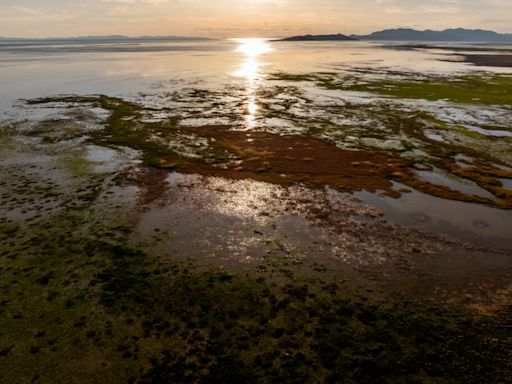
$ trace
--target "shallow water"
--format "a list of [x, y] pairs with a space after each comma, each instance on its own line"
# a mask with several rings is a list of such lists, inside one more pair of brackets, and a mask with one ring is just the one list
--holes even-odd
[[[427, 195], [418, 191], [412, 190], [411, 192], [404, 194], [398, 199], [380, 196], [366, 192], [361, 192], [354, 194], [364, 202], [375, 206], [384, 212], [386, 219], [411, 227], [430, 232], [445, 233], [456, 238], [474, 242], [478, 244], [512, 250], [511, 234], [512, 212], [484, 206], [461, 202], [451, 201]], [[394, 188], [403, 188], [404, 186], [397, 183]]]
[[[399, 50], [369, 42], [272, 42], [259, 39], [233, 39], [212, 41], [108, 43], [68, 44], [41, 41], [36, 44], [19, 43], [0, 44], [0, 120], [25, 120], [55, 119], [71, 122], [64, 129], [92, 130], [101, 128], [101, 121], [109, 115], [99, 108], [86, 108], [80, 118], [80, 127], [73, 126], [77, 111], [73, 110], [69, 116], [59, 103], [35, 108], [16, 108], [20, 100], [63, 94], [118, 96], [139, 102], [149, 109], [141, 121], [147, 123], [162, 121], [178, 113], [182, 126], [229, 124], [240, 130], [262, 129], [273, 133], [301, 134], [318, 125], [333, 124], [335, 129], [326, 128], [318, 137], [335, 141], [338, 147], [352, 149], [361, 146], [392, 151], [403, 151], [405, 135], [389, 131], [378, 121], [381, 117], [374, 106], [383, 105], [408, 113], [427, 111], [443, 123], [464, 125], [468, 131], [476, 131], [485, 135], [510, 137], [510, 110], [506, 107], [454, 105], [444, 100], [432, 101], [379, 98], [373, 93], [322, 89], [309, 82], [294, 83], [283, 81], [281, 90], [276, 91], [267, 79], [274, 73], [298, 73], [331, 72], [338, 75], [353, 74], [370, 79], [385, 79], [391, 74], [397, 79], [421, 78], [426, 75], [446, 75], [481, 73], [482, 69], [460, 62], [446, 61], [448, 50]], [[420, 212], [429, 212], [430, 230], [441, 232], [466, 232], [476, 236], [507, 238], [512, 216], [501, 210], [435, 198], [414, 191], [398, 200], [383, 200], [365, 192], [365, 200], [383, 209], [390, 217], [407, 224], [417, 222], [403, 219]], [[87, 158], [98, 173], [115, 171], [120, 161], [114, 150], [95, 146], [86, 146]], [[469, 182], [435, 176], [428, 181], [492, 199], [492, 194]], [[446, 129], [433, 131], [426, 136], [436, 141], [460, 142], [461, 132]], [[483, 149], [492, 144], [503, 153], [502, 160], [509, 161], [506, 142], [481, 142]], [[385, 131], [387, 138], [366, 137], [366, 129]], [[420, 146], [409, 150], [413, 157], [428, 157]], [[168, 144], [180, 153], [195, 156], [177, 143]], [[484, 68], [494, 73], [512, 73], [512, 68]], [[199, 146], [197, 138], [182, 138]], [[504, 188], [510, 188], [510, 180], [503, 179]], [[486, 123], [506, 130], [485, 128]], [[421, 170], [422, 176], [435, 175]], [[127, 158], [134, 159], [137, 155], [129, 154]], [[35, 127], [28, 123], [27, 131]]]
[[445, 186], [458, 191], [469, 194], [479, 196], [490, 199], [494, 198], [491, 193], [479, 187], [476, 183], [456, 177], [452, 175], [446, 173], [439, 170], [435, 170], [433, 171], [417, 171], [419, 178], [427, 181], [434, 184], [439, 185]]
[[[356, 67], [410, 71], [421, 73], [430, 72], [436, 73], [467, 72], [476, 70], [468, 64], [439, 61], [436, 53], [425, 51], [403, 51], [381, 48], [380, 44], [365, 42], [338, 42], [294, 43], [272, 42], [265, 43], [268, 51], [251, 51], [258, 43], [236, 40], [221, 40], [205, 42], [179, 42], [169, 43], [139, 42], [135, 44], [117, 43], [103, 44], [57, 45], [51, 41], [28, 46], [26, 42], [13, 43], [0, 45], [0, 110], [7, 110], [12, 103], [21, 98], [42, 97], [57, 94], [89, 94], [128, 95], [146, 91], [159, 85], [172, 90], [176, 84], [199, 81], [215, 85], [240, 82], [250, 78], [255, 79], [259, 74], [279, 71], [294, 72], [310, 72], [322, 70], [341, 70]], [[250, 46], [249, 50], [237, 49], [241, 44]], [[501, 67], [497, 72], [512, 72]]]

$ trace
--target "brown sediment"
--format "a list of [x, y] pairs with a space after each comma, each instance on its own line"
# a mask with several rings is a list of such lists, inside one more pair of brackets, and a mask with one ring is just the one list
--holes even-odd
[[510, 201], [496, 201], [478, 196], [464, 193], [419, 179], [414, 171], [414, 162], [383, 151], [351, 150], [341, 149], [326, 141], [310, 137], [289, 135], [278, 135], [265, 132], [250, 132], [233, 130], [226, 126], [206, 126], [187, 129], [192, 133], [208, 139], [211, 147], [217, 150], [236, 154], [238, 160], [220, 164], [215, 164], [184, 158], [172, 153], [159, 157], [159, 161], [154, 164], [159, 168], [170, 169], [184, 173], [192, 173], [208, 176], [218, 176], [233, 179], [250, 179], [283, 185], [290, 185], [299, 183], [312, 188], [319, 188], [329, 186], [339, 191], [350, 192], [365, 190], [372, 192], [378, 191], [387, 196], [400, 197], [401, 192], [393, 188], [392, 179], [434, 196], [461, 201], [485, 204], [502, 208], [510, 208]]
[[463, 178], [474, 182], [482, 188], [487, 190], [497, 197], [501, 199], [497, 204], [500, 208], [512, 208], [512, 191], [503, 188], [501, 183], [496, 179], [497, 177], [506, 178], [512, 178], [512, 171], [499, 169], [482, 163], [477, 162], [473, 168], [463, 168], [456, 164], [456, 162], [451, 159], [445, 159], [443, 162], [443, 167], [453, 174]]
[[235, 179], [242, 179], [246, 178], [284, 185], [299, 183], [316, 188], [328, 185], [338, 190], [351, 192], [365, 189], [371, 191], [382, 190], [392, 194], [392, 174], [398, 170], [406, 174], [410, 174], [409, 167], [413, 164], [409, 161], [383, 152], [359, 150], [343, 150], [325, 141], [309, 137], [273, 134], [264, 132], [250, 132], [230, 130], [227, 126], [210, 126], [189, 129], [194, 133], [211, 141], [210, 145], [216, 149], [236, 153], [239, 160], [226, 163], [221, 165], [181, 159], [171, 155], [161, 157], [158, 167], [171, 168], [179, 172], [194, 173], [209, 176], [220, 176]]
[[496, 202], [492, 200], [470, 194], [463, 193], [445, 186], [431, 183], [417, 178], [411, 177], [407, 175], [397, 177], [397, 180], [409, 186], [425, 193], [446, 199], [475, 203], [479, 203], [502, 208], [509, 208], [510, 206], [505, 202]]

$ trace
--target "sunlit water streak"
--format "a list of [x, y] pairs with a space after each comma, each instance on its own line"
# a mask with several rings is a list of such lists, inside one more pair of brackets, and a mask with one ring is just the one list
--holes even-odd
[[257, 94], [258, 82], [262, 77], [261, 68], [264, 64], [260, 61], [259, 57], [272, 51], [272, 48], [265, 39], [251, 38], [246, 39], [239, 39], [235, 40], [240, 44], [235, 51], [244, 55], [244, 60], [241, 67], [232, 74], [236, 77], [241, 77], [246, 79], [246, 116], [245, 121], [247, 130], [251, 130], [255, 127], [258, 111]]

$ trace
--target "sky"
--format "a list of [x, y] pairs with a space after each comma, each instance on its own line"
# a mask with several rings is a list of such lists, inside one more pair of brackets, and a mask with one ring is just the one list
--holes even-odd
[[512, 0], [283, 0], [0, 0], [0, 37], [52, 37], [120, 34], [132, 36], [149, 35], [169, 35], [219, 37], [249, 37], [282, 36], [310, 33], [314, 34], [327, 33], [362, 34], [386, 28], [405, 27], [420, 29], [441, 29], [453, 27], [479, 28], [512, 33]]

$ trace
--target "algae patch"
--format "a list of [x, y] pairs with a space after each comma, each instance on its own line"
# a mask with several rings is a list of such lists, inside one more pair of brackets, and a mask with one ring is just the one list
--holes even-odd
[[[510, 164], [510, 143], [474, 133], [452, 120], [459, 111], [444, 106], [445, 117], [433, 115], [432, 107], [396, 103], [380, 100], [370, 104], [351, 99], [345, 94], [329, 98], [329, 103], [318, 104], [307, 91], [289, 86], [276, 85], [258, 90], [260, 115], [251, 131], [238, 125], [236, 121], [228, 125], [212, 125], [201, 119], [210, 113], [203, 109], [204, 99], [210, 97], [220, 101], [209, 103], [216, 105], [215, 119], [224, 118], [230, 121], [240, 106], [240, 102], [219, 92], [211, 93], [206, 90], [188, 90], [184, 96], [193, 106], [180, 105], [175, 94], [160, 96], [158, 103], [151, 94], [132, 101], [99, 95], [86, 97], [68, 96], [29, 100], [29, 106], [57, 106], [70, 109], [88, 107], [105, 112], [104, 128], [88, 132], [85, 140], [94, 144], [118, 149], [127, 147], [140, 153], [141, 161], [156, 167], [206, 175], [220, 175], [232, 178], [248, 178], [285, 184], [305, 181], [314, 187], [329, 185], [343, 191], [383, 189], [388, 194], [398, 195], [396, 191], [389, 191], [391, 182], [379, 180], [379, 174], [388, 179], [399, 181], [433, 195], [451, 199], [480, 203], [506, 208], [511, 206], [510, 194], [494, 181], [498, 177], [510, 177], [508, 173], [494, 167]], [[490, 194], [474, 194], [425, 181], [415, 176], [414, 163], [427, 167], [434, 166], [476, 184]], [[463, 172], [451, 165], [454, 155], [465, 155], [478, 159], [479, 169]], [[333, 175], [322, 174], [316, 175], [318, 169], [325, 169], [326, 158], [314, 149], [319, 146], [332, 153], [332, 159], [344, 157], [340, 164], [328, 167], [335, 170]], [[371, 152], [380, 159], [371, 163], [383, 171], [367, 176], [367, 164], [364, 160]], [[53, 121], [42, 120], [43, 130], [57, 136], [62, 126]], [[325, 74], [300, 76], [284, 75], [278, 79], [303, 81], [320, 76], [333, 76]], [[284, 163], [297, 159], [303, 170], [293, 169]], [[29, 133], [36, 136], [41, 133], [41, 127], [31, 124]], [[195, 127], [190, 118], [192, 112], [199, 114], [195, 121], [207, 124]], [[162, 103], [169, 98], [176, 105], [172, 107]], [[495, 124], [502, 124], [507, 118], [500, 115]], [[294, 146], [294, 142], [310, 141], [306, 144]], [[468, 115], [466, 119], [475, 121], [476, 117]], [[66, 129], [67, 139], [73, 130]], [[350, 166], [339, 167], [348, 160]], [[279, 158], [272, 154], [281, 153]]]
[[401, 99], [445, 100], [456, 103], [500, 105], [508, 106], [512, 105], [512, 96], [510, 92], [512, 85], [512, 77], [505, 75], [468, 75], [464, 76], [423, 78], [413, 80], [405, 79], [401, 76], [397, 79], [387, 78], [357, 77], [352, 74], [340, 75], [334, 73], [302, 74], [277, 73], [272, 76], [273, 80], [293, 82], [301, 82], [306, 81], [313, 82], [324, 89], [375, 93]]

